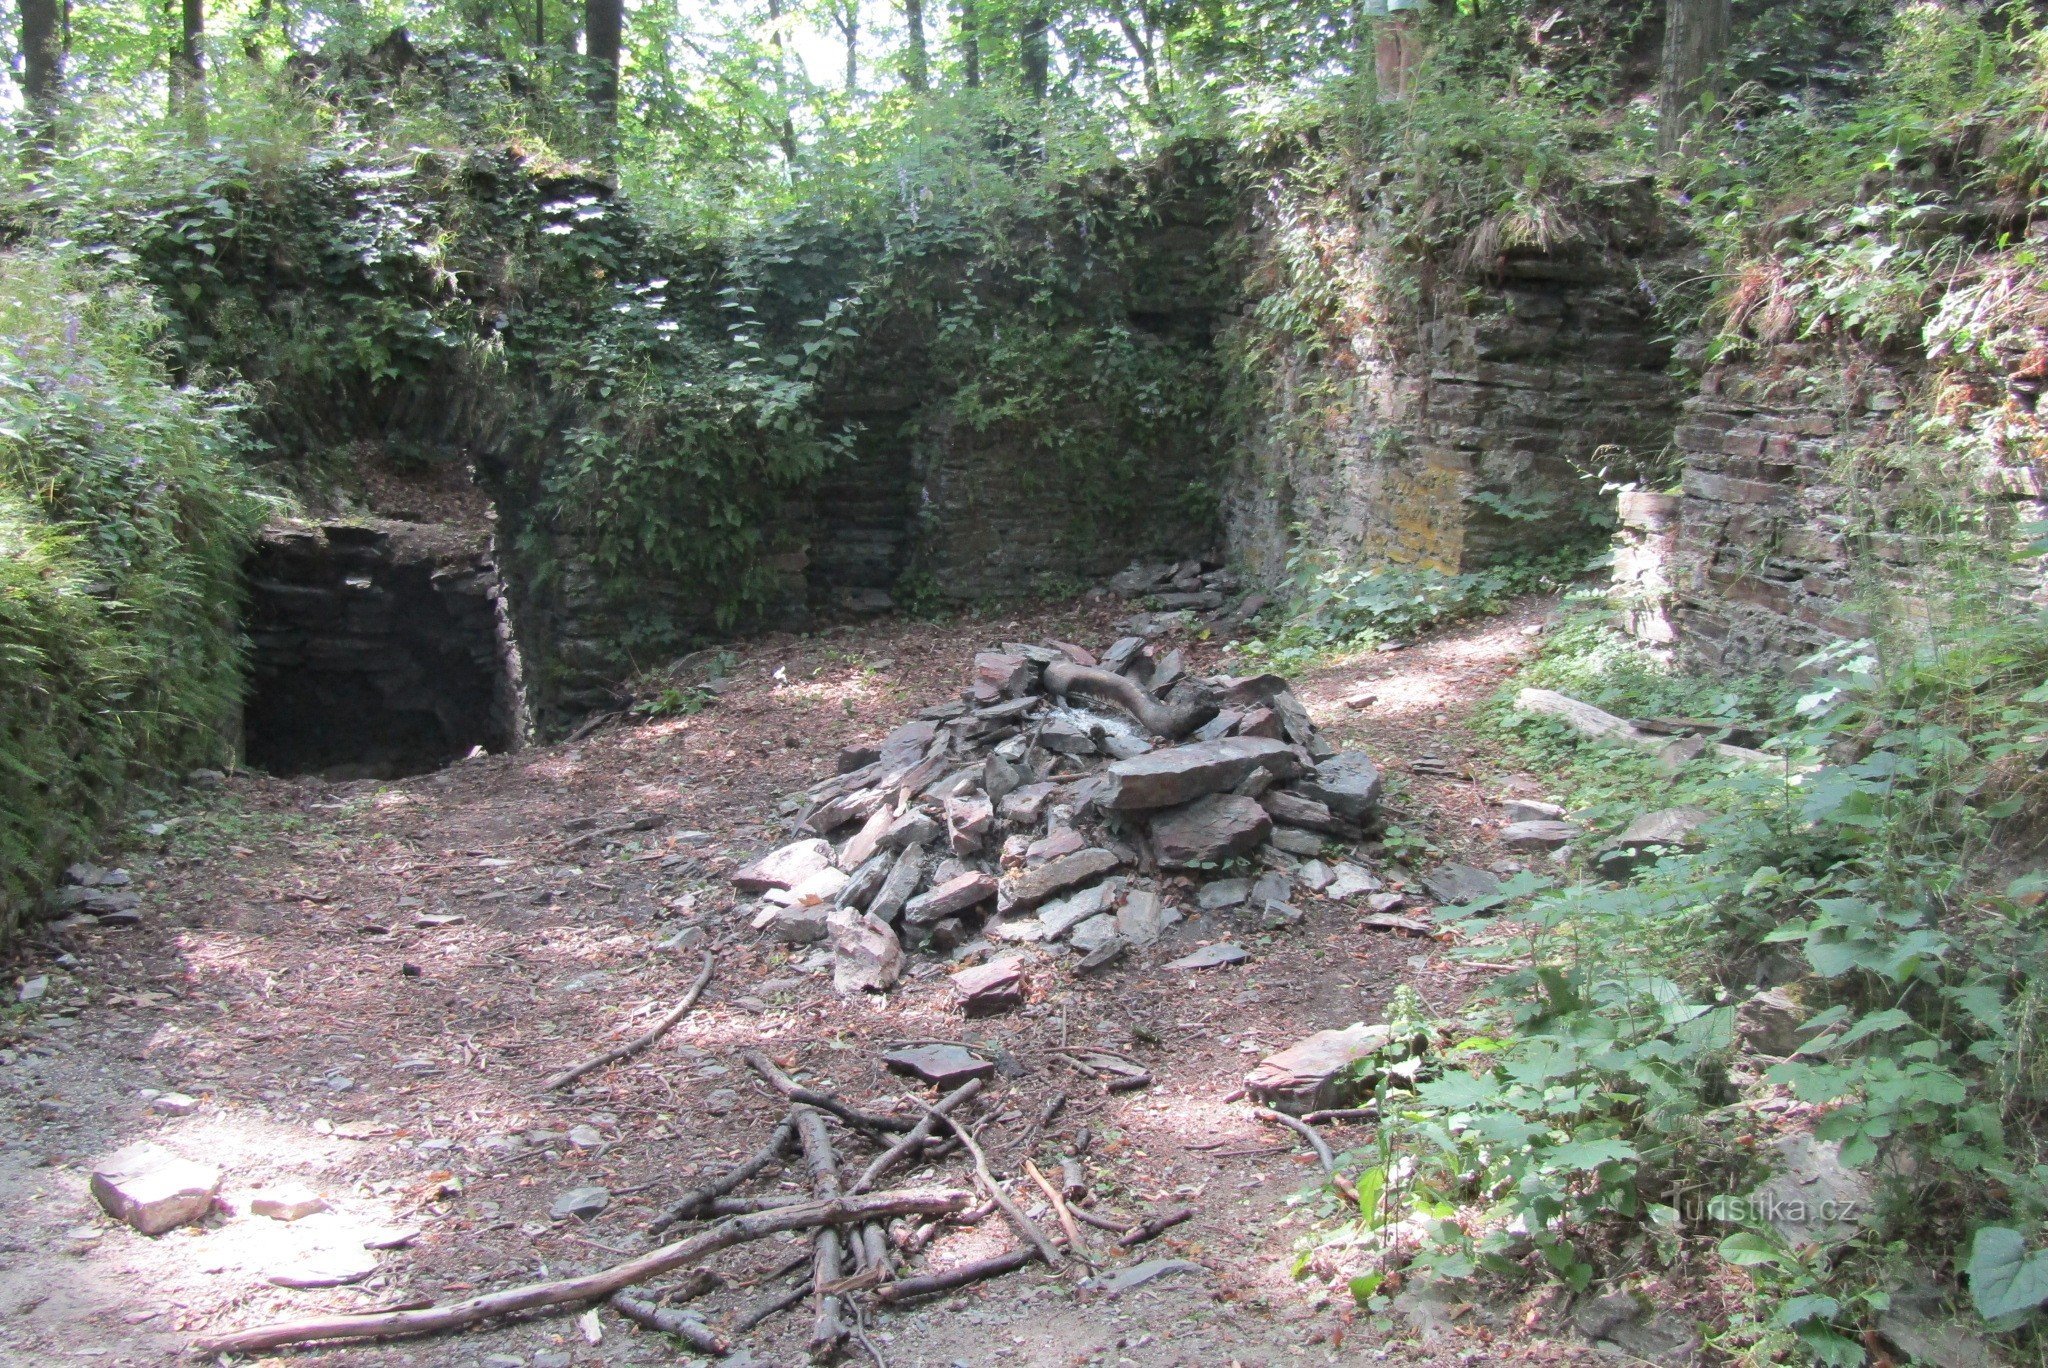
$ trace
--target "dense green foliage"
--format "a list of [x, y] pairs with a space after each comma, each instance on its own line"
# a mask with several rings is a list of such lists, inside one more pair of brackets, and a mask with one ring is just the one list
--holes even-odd
[[[1334, 1211], [1308, 1260], [1379, 1309], [1392, 1272], [1620, 1286], [1673, 1271], [1738, 1288], [1719, 1347], [1751, 1361], [1859, 1361], [1873, 1317], [1920, 1271], [1965, 1287], [1984, 1323], [2024, 1346], [2048, 1289], [2041, 879], [2027, 867], [2040, 822], [2048, 644], [2016, 500], [2043, 449], [2032, 402], [2048, 377], [2048, 291], [2033, 225], [2048, 179], [2048, 41], [2032, 6], [1833, 1], [1745, 6], [1711, 117], [1675, 161], [1655, 160], [1654, 51], [1663, 7], [1644, 0], [1446, 5], [1415, 20], [1429, 49], [1401, 102], [1379, 98], [1373, 20], [1352, 3], [1119, 6], [982, 0], [973, 23], [932, 10], [922, 57], [890, 13], [844, 1], [634, 10], [617, 124], [586, 104], [576, 5], [237, 4], [211, 14], [204, 95], [169, 99], [163, 10], [78, 3], [57, 145], [10, 168], [0, 331], [0, 898], [16, 909], [140, 773], [213, 757], [235, 700], [234, 561], [258, 510], [251, 474], [310, 496], [347, 495], [365, 443], [399, 463], [475, 462], [534, 592], [578, 593], [560, 549], [575, 544], [626, 624], [618, 645], [639, 664], [772, 616], [787, 587], [788, 510], [877, 437], [843, 415], [891, 385], [912, 393], [898, 438], [923, 451], [962, 430], [1008, 444], [1075, 494], [1077, 544], [1128, 526], [1151, 454], [1182, 443], [1206, 459], [1280, 414], [1278, 440], [1307, 442], [1353, 395], [1316, 366], [1435, 291], [1481, 293], [1492, 263], [1518, 249], [1597, 256], [1662, 235], [1641, 280], [1692, 369], [1732, 361], [1822, 408], [1874, 374], [1900, 386], [1897, 416], [1834, 453], [1873, 638], [1811, 665], [1804, 682], [1700, 679], [1643, 653], [1594, 616], [1570, 620], [1524, 678], [1628, 714], [1681, 713], [1764, 730], [1784, 764], [1666, 773], [1500, 707], [1491, 726], [1604, 837], [1658, 794], [1720, 811], [1704, 849], [1622, 864], [1587, 850], [1457, 919], [1498, 990], [1439, 1021], [1404, 997], [1355, 1210]], [[1459, 576], [1338, 563], [1299, 547], [1288, 608], [1250, 653], [1285, 667], [1406, 636], [1575, 577], [1583, 551]], [[1788, 1245], [1734, 1202], [1758, 1177], [1759, 1100], [1786, 1100], [1885, 1189], [1866, 1231], [1834, 1244]], [[1738, 1004], [1763, 981], [1794, 981], [1810, 1015], [1799, 1051], [1765, 1065], [1736, 1036]], [[1236, 255], [1155, 279], [1158, 235], [1235, 216], [1251, 232]], [[1620, 482], [1670, 483], [1664, 452], [1624, 452], [1585, 485], [1589, 508]], [[1173, 313], [1243, 304], [1220, 349]], [[1174, 512], [1206, 525], [1218, 491], [1194, 478]], [[678, 684], [643, 710], [686, 713], [703, 700]], [[1385, 856], [1425, 853], [1397, 829]]]
[[239, 562], [262, 510], [236, 457], [237, 424], [228, 396], [172, 387], [153, 346], [161, 322], [147, 296], [60, 252], [16, 251], [0, 256], [0, 932], [18, 921], [54, 866], [77, 851], [118, 802], [130, 777], [225, 760], [239, 696]]

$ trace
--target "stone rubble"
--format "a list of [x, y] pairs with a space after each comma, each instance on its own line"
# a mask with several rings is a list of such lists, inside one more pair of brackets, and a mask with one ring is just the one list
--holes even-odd
[[[963, 1012], [1005, 1010], [1021, 999], [1024, 961], [1080, 952], [1085, 972], [1158, 944], [1194, 908], [1252, 931], [1277, 930], [1299, 921], [1298, 894], [1341, 901], [1384, 886], [1353, 851], [1375, 820], [1383, 781], [1371, 758], [1326, 744], [1285, 678], [1194, 676], [1183, 653], [1158, 640], [1175, 623], [1133, 619], [1129, 633], [1098, 653], [1076, 643], [999, 642], [977, 653], [957, 701], [930, 706], [876, 742], [845, 749], [832, 776], [783, 801], [790, 836], [731, 875], [755, 929], [788, 945], [827, 945], [836, 989], [847, 994], [888, 991], [906, 974], [905, 954], [955, 951], [968, 962], [1006, 943], [1005, 959], [955, 975]], [[1145, 598], [1188, 576], [1133, 570], [1129, 592]], [[1233, 962], [1246, 952], [1232, 944], [1200, 951], [1182, 967]], [[1164, 595], [1221, 593], [1213, 583]]]

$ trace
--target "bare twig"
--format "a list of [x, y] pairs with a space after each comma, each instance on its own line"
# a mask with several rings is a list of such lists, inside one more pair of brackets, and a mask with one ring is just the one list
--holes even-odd
[[930, 1114], [919, 1120], [905, 1136], [871, 1162], [851, 1186], [849, 1192], [855, 1194], [864, 1191], [899, 1162], [926, 1143], [945, 1114], [977, 1096], [983, 1088], [983, 1079], [971, 1079], [933, 1105]]
[[647, 1031], [627, 1042], [553, 1076], [544, 1083], [544, 1091], [560, 1089], [601, 1068], [639, 1053], [656, 1042], [687, 1015], [695, 1005], [712, 977], [715, 961], [711, 952], [705, 951], [703, 966], [696, 980], [675, 1007]]
[[785, 1231], [911, 1214], [943, 1214], [965, 1208], [969, 1194], [955, 1190], [926, 1189], [891, 1191], [730, 1218], [698, 1234], [601, 1271], [577, 1277], [510, 1288], [439, 1307], [408, 1311], [324, 1316], [254, 1328], [202, 1340], [194, 1347], [206, 1354], [249, 1353], [286, 1345], [330, 1340], [359, 1341], [431, 1333], [458, 1328], [501, 1315], [599, 1299], [732, 1246]]
[[851, 1106], [832, 1096], [798, 1084], [759, 1050], [742, 1051], [741, 1058], [774, 1089], [793, 1101], [829, 1112], [849, 1124], [869, 1129], [898, 1133], [913, 1130], [915, 1122], [904, 1117], [866, 1112]]
[[[810, 1281], [806, 1281], [792, 1288], [779, 1293], [771, 1293], [757, 1300], [733, 1322], [733, 1329], [736, 1334], [748, 1332], [771, 1317], [793, 1307], [808, 1297], [812, 1289]], [[812, 1258], [807, 1252], [805, 1262]]]
[[962, 1264], [942, 1272], [898, 1280], [879, 1287], [874, 1294], [876, 1300], [889, 1304], [949, 1290], [977, 1281], [1009, 1273], [1041, 1257], [1036, 1249], [1026, 1246], [1003, 1254]]
[[[1061, 1268], [1063, 1261], [1056, 1247], [1042, 1229], [1026, 1215], [1004, 1191], [990, 1171], [985, 1154], [969, 1130], [957, 1120], [949, 1116], [944, 1119], [966, 1147], [974, 1163], [979, 1184], [1018, 1232], [1051, 1267]], [[936, 1115], [932, 1108], [924, 1107], [928, 1113]]]
[[1019, 1158], [1029, 1156], [1039, 1137], [1044, 1130], [1066, 1105], [1069, 1098], [1064, 1091], [1056, 1093], [1044, 1104], [1035, 1120], [1018, 1142], [1016, 1152]]
[[765, 1146], [743, 1163], [686, 1194], [649, 1228], [656, 1235], [679, 1220], [692, 1219], [711, 1201], [727, 1194], [778, 1162], [795, 1137], [795, 1121], [793, 1113], [781, 1122]]
[[648, 1329], [677, 1336], [698, 1352], [721, 1357], [730, 1352], [730, 1343], [693, 1315], [664, 1307], [621, 1291], [612, 1294], [607, 1300], [609, 1305], [625, 1318]]
[[1090, 1257], [1074, 1218], [1063, 1195], [1045, 1177], [1032, 1160], [1026, 1159], [1023, 1164], [1026, 1172], [1046, 1196], [1061, 1223], [1067, 1238], [1069, 1251], [1092, 1267], [1094, 1262]]
[[1300, 1135], [1309, 1143], [1332, 1185], [1350, 1200], [1356, 1202], [1356, 1188], [1337, 1172], [1334, 1155], [1327, 1144], [1313, 1126], [1302, 1120], [1268, 1108], [1254, 1108], [1254, 1115], [1260, 1119], [1280, 1124]]
[[1119, 1246], [1127, 1249], [1149, 1241], [1166, 1231], [1190, 1219], [1194, 1213], [1191, 1207], [1181, 1207], [1152, 1215], [1120, 1237]]

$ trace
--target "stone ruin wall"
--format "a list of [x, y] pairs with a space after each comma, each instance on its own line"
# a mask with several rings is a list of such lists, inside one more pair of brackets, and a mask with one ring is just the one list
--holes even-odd
[[[1661, 532], [1632, 532], [1642, 568], [1658, 560], [1668, 591], [1663, 607], [1680, 658], [1704, 668], [1733, 672], [1784, 671], [1830, 644], [1865, 637], [1873, 627], [1866, 602], [1878, 595], [1899, 603], [1910, 621], [1926, 606], [1927, 548], [1907, 529], [1885, 523], [1885, 491], [1859, 489], [1844, 471], [1848, 454], [1912, 440], [1925, 363], [1876, 356], [1847, 344], [1787, 343], [1762, 359], [1723, 364], [1706, 372], [1697, 395], [1687, 401], [1675, 437], [1683, 474], [1678, 489], [1658, 497]], [[2041, 497], [2037, 473], [2026, 465], [1991, 469], [1985, 496], [1994, 515], [2016, 524], [2033, 516]]]
[[1862, 636], [1868, 623], [1849, 602], [1857, 593], [1857, 557], [1849, 535], [1847, 489], [1836, 479], [1832, 463], [1842, 443], [1876, 439], [1900, 405], [1895, 377], [1882, 369], [1816, 386], [1805, 372], [1776, 374], [1750, 366], [1721, 366], [1707, 372], [1698, 395], [1688, 400], [1674, 438], [1683, 473], [1678, 491], [1665, 497], [1674, 516], [1665, 541], [1668, 618], [1683, 657], [1718, 670], [1747, 671], [1788, 665], [1833, 641]]
[[1292, 362], [1275, 379], [1275, 400], [1238, 451], [1226, 492], [1224, 522], [1231, 559], [1268, 586], [1284, 580], [1289, 553], [1300, 547], [1353, 564], [1388, 563], [1463, 573], [1583, 537], [1599, 487], [1582, 473], [1600, 465], [1605, 446], [1652, 454], [1667, 446], [1680, 390], [1665, 370], [1671, 353], [1635, 271], [1639, 255], [1656, 248], [1654, 230], [1645, 230], [1614, 253], [1502, 257], [1484, 275], [1425, 279], [1416, 303], [1378, 316], [1314, 363]]

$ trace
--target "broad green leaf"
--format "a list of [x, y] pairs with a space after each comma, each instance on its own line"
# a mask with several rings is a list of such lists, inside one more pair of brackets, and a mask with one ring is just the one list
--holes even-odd
[[1969, 1280], [1972, 1299], [1982, 1317], [1993, 1322], [2031, 1309], [2048, 1300], [2048, 1253], [2028, 1250], [2021, 1232], [2008, 1227], [1988, 1226], [1977, 1231], [1965, 1271]]

